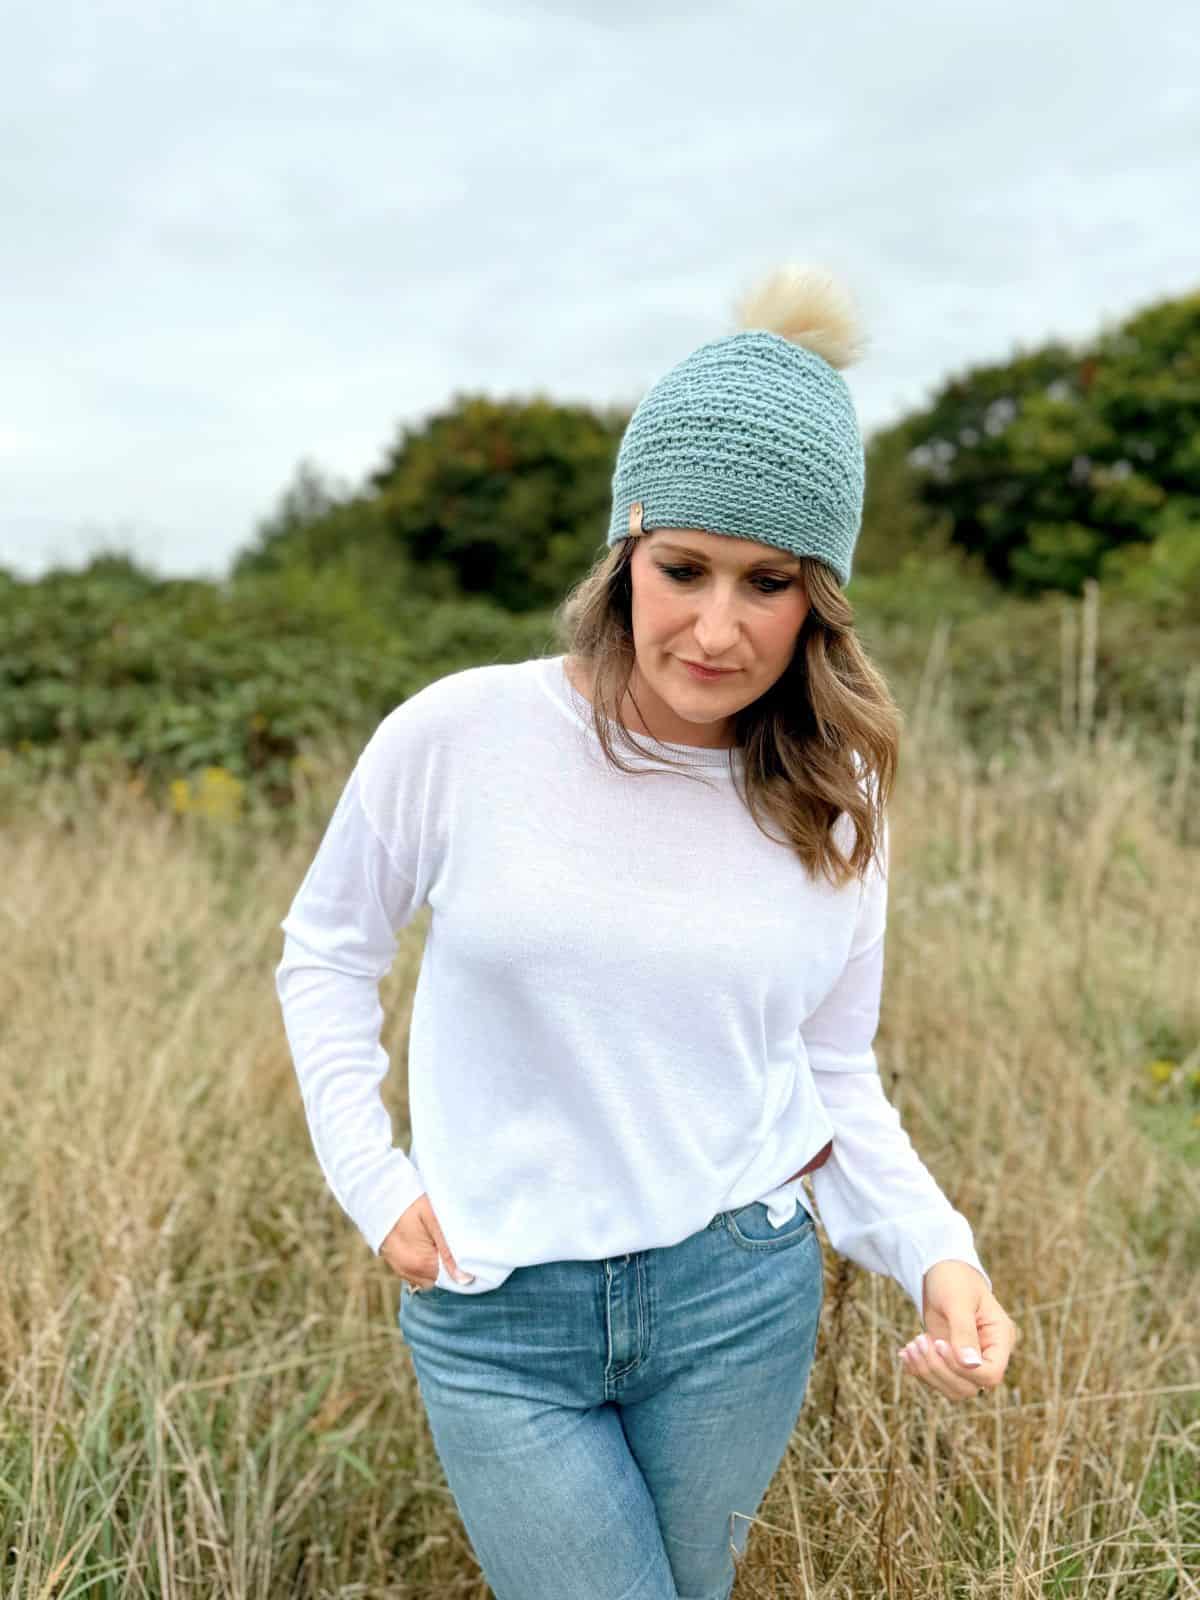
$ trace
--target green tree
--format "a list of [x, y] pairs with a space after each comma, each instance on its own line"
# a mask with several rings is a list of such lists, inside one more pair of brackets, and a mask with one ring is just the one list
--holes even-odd
[[1200, 526], [1200, 292], [1145, 309], [1080, 350], [1056, 341], [1004, 364], [976, 368], [946, 384], [927, 410], [904, 423], [910, 462], [917, 474], [917, 495], [932, 519], [947, 518], [951, 542], [980, 557], [991, 576], [1022, 593], [1053, 589], [1078, 593], [1085, 578], [1101, 575], [1111, 554], [1127, 546], [1151, 544], [1183, 521]]
[[608, 528], [612, 472], [626, 414], [558, 404], [541, 397], [526, 401], [498, 401], [482, 396], [458, 395], [449, 408], [417, 428], [406, 429], [370, 482], [378, 494], [383, 525], [416, 570], [448, 570], [462, 594], [487, 596], [509, 611], [522, 612], [551, 606], [584, 571], [603, 546]]
[[299, 567], [351, 571], [376, 609], [420, 598], [439, 603], [465, 597], [487, 599], [513, 614], [552, 606], [602, 549], [608, 528], [612, 470], [627, 414], [556, 404], [545, 398], [509, 402], [462, 394], [444, 411], [405, 429], [357, 493], [331, 485], [314, 463], [305, 460], [274, 511], [256, 525], [254, 544], [233, 563], [235, 580]]

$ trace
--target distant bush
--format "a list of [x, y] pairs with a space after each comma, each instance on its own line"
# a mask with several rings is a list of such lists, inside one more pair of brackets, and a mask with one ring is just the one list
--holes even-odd
[[[392, 595], [353, 567], [291, 568], [233, 583], [158, 578], [110, 564], [35, 582], [0, 579], [0, 745], [32, 772], [108, 762], [136, 772], [178, 810], [218, 811], [256, 800], [285, 811], [297, 796], [302, 755], [334, 738], [353, 743], [366, 738], [382, 716], [426, 683], [462, 668], [547, 654], [557, 649], [549, 611], [514, 616], [482, 599], [433, 602]], [[963, 736], [981, 752], [996, 751], [1074, 716], [1074, 704], [1064, 704], [1063, 649], [1079, 654], [1078, 603], [1050, 594], [1029, 602], [1006, 597], [986, 578], [965, 573], [956, 557], [909, 553], [894, 572], [855, 579], [850, 588], [859, 630], [904, 706], [918, 708], [934, 693], [950, 696], [949, 710]], [[1178, 608], [1160, 613], [1116, 584], [1101, 590], [1092, 685], [1095, 718], [1135, 723], [1147, 741], [1174, 747], [1185, 715], [1188, 663], [1200, 662], [1200, 623]], [[1134, 589], [1165, 580], [1139, 568], [1123, 580]]]
[[1125, 546], [1106, 555], [1101, 566], [1105, 587], [1143, 606], [1147, 620], [1169, 623], [1200, 622], [1200, 516], [1186, 502], [1176, 501], [1165, 506], [1156, 537], [1146, 543]]
[[61, 767], [91, 758], [117, 760], [145, 774], [159, 788], [212, 767], [249, 783], [273, 803], [286, 804], [294, 794], [294, 760], [305, 745], [334, 729], [367, 732], [386, 712], [435, 677], [485, 661], [519, 660], [540, 651], [549, 631], [546, 617], [515, 618], [482, 600], [413, 606], [386, 622], [365, 603], [358, 579], [345, 573], [305, 574], [295, 569], [234, 585], [187, 579], [153, 579], [137, 573], [106, 575], [83, 570], [41, 581], [5, 580], [0, 589], [0, 746], [42, 765]]

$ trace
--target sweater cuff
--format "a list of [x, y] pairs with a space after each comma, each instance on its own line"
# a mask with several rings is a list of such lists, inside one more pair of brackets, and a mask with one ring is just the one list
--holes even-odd
[[375, 1255], [401, 1216], [427, 1190], [422, 1177], [404, 1152], [396, 1149], [391, 1152], [393, 1159], [375, 1176], [368, 1191], [355, 1197], [352, 1219]]
[[893, 1274], [912, 1302], [923, 1325], [924, 1317], [923, 1283], [925, 1272], [942, 1260], [958, 1260], [976, 1269], [983, 1278], [990, 1293], [992, 1286], [991, 1279], [984, 1269], [975, 1248], [970, 1224], [961, 1213], [953, 1212], [949, 1218], [944, 1217], [935, 1223], [917, 1224], [898, 1241], [896, 1261]]

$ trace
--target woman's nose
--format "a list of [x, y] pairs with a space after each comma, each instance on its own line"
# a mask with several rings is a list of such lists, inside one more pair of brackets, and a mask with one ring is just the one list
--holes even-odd
[[698, 609], [694, 625], [694, 631], [698, 640], [703, 641], [709, 654], [716, 654], [736, 638], [738, 627], [735, 605], [730, 601], [717, 598], [704, 602]]

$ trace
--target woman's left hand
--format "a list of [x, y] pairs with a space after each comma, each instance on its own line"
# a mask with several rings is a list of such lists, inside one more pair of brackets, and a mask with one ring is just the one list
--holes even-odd
[[925, 1331], [899, 1353], [906, 1370], [950, 1399], [962, 1399], [999, 1386], [1020, 1333], [976, 1269], [964, 1262], [950, 1260], [939, 1262], [925, 1272], [923, 1282]]

